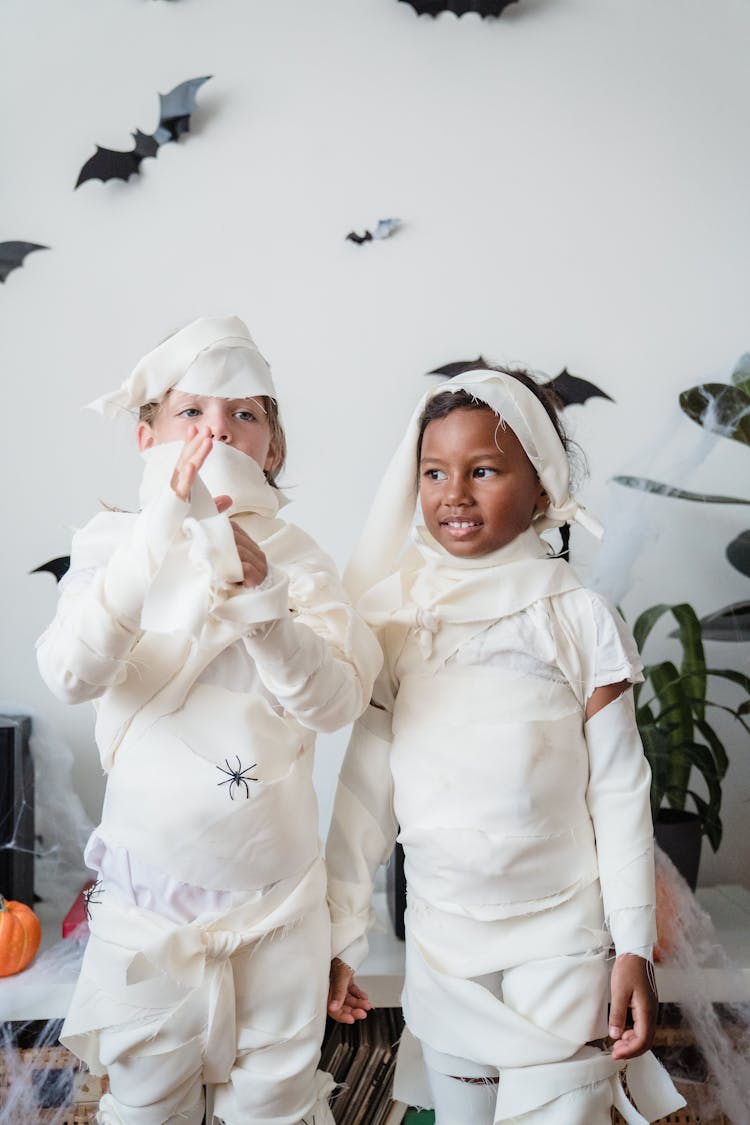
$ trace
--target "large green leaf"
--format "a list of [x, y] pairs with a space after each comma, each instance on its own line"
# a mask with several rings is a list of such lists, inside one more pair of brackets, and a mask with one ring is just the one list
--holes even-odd
[[680, 676], [675, 665], [668, 661], [648, 667], [650, 682], [663, 710], [670, 709], [672, 713], [668, 738], [673, 750], [670, 772], [670, 785], [683, 790], [683, 804], [676, 807], [684, 807], [684, 792], [688, 783], [691, 764], [685, 754], [684, 747], [693, 742], [693, 711]]
[[750, 396], [750, 352], [743, 354], [736, 363], [732, 376], [732, 383]]
[[619, 475], [612, 478], [614, 482], [634, 489], [657, 495], [703, 503], [733, 504], [750, 505], [750, 500], [714, 494], [696, 493], [666, 485], [648, 478], [623, 475]]
[[670, 610], [671, 606], [666, 603], [661, 603], [647, 609], [640, 614], [635, 623], [633, 629], [633, 635], [638, 648], [642, 653], [646, 640], [654, 626], [663, 615]]
[[750, 676], [733, 669], [707, 669], [707, 675], [723, 678], [744, 688], [750, 694]]
[[725, 776], [729, 765], [729, 760], [723, 745], [718, 736], [709, 723], [704, 720], [696, 719], [696, 725], [702, 736], [710, 748], [714, 758], [717, 772], [722, 779]]
[[750, 640], [750, 601], [734, 603], [701, 618], [701, 630], [704, 639], [734, 642], [746, 641]]
[[723, 828], [718, 809], [714, 808], [692, 789], [688, 792], [694, 803], [698, 814], [701, 820], [701, 827], [709, 841], [715, 853], [718, 849], [722, 840]]
[[654, 819], [662, 804], [669, 782], [672, 749], [666, 734], [653, 724], [639, 725], [639, 730], [643, 744], [645, 755], [650, 765], [652, 777], [651, 786], [651, 803], [652, 815]]
[[729, 543], [725, 550], [726, 557], [732, 566], [741, 573], [750, 577], [750, 529], [740, 533], [736, 538]]
[[672, 612], [678, 623], [678, 631], [683, 650], [683, 656], [680, 672], [686, 680], [685, 689], [694, 701], [693, 712], [697, 718], [704, 719], [704, 704], [706, 689], [706, 667], [699, 620], [693, 608], [687, 602], [672, 606]]
[[729, 438], [750, 445], [750, 395], [738, 386], [720, 383], [705, 383], [682, 392], [679, 397], [680, 406], [689, 417], [709, 431]]

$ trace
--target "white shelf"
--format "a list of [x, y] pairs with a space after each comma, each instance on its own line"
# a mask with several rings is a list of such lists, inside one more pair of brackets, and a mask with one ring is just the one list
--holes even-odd
[[[716, 1002], [750, 1000], [750, 891], [735, 885], [722, 885], [712, 888], [701, 888], [697, 893], [698, 902], [710, 915], [715, 926], [717, 939], [729, 958], [732, 968], [704, 969], [690, 981], [692, 992], [699, 983], [706, 998]], [[0, 1021], [62, 1018], [67, 1011], [77, 975], [75, 957], [69, 956], [63, 970], [51, 971], [46, 960], [61, 951], [74, 952], [67, 942], [60, 944], [57, 940], [60, 930], [60, 918], [45, 916], [43, 906], [39, 911], [43, 927], [42, 951], [47, 954], [21, 974], [0, 979]], [[370, 952], [356, 979], [376, 1007], [399, 1006], [404, 970], [404, 946], [392, 933], [387, 917], [384, 894], [375, 894], [375, 909], [384, 929], [370, 933]], [[657, 966], [656, 972], [660, 1001], [677, 1003], [685, 993], [685, 977], [681, 970]]]

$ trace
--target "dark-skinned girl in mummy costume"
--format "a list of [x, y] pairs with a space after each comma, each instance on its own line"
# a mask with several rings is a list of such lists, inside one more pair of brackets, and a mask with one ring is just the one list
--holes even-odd
[[[366, 955], [372, 878], [399, 838], [404, 848], [408, 892], [403, 1006], [407, 1029], [399, 1049], [395, 1094], [409, 1103], [436, 1107], [436, 1125], [609, 1125], [613, 1103], [629, 1124], [655, 1120], [684, 1103], [649, 1050], [657, 1012], [651, 958], [655, 931], [650, 776], [636, 728], [631, 685], [642, 678], [640, 658], [625, 624], [601, 597], [586, 589], [538, 533], [571, 521], [597, 534], [599, 526], [570, 495], [568, 456], [556, 411], [530, 376], [478, 369], [427, 392], [384, 478], [344, 581], [379, 638], [386, 658], [370, 707], [356, 724], [341, 774], [327, 850], [334, 938], [329, 1013], [345, 1023], [365, 1016], [370, 1003], [351, 977]], [[404, 552], [419, 490], [422, 518]], [[624, 1070], [633, 1105], [619, 1081]]]

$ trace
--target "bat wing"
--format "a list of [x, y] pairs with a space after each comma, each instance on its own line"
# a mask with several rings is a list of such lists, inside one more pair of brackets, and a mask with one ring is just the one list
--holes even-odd
[[58, 583], [70, 568], [70, 556], [62, 556], [47, 561], [30, 572], [31, 573], [49, 572], [53, 575]]
[[365, 230], [364, 235], [360, 235], [353, 231], [349, 232], [346, 237], [346, 240], [349, 240], [357, 244], [361, 244], [368, 241], [371, 241], [373, 236], [369, 230]]
[[470, 370], [483, 369], [491, 369], [491, 365], [481, 355], [475, 360], [457, 361], [449, 363], [441, 367], [431, 370], [426, 374], [433, 375], [440, 375], [447, 379], [456, 377]]
[[601, 397], [610, 401], [614, 401], [609, 395], [594, 384], [577, 376], [571, 375], [565, 367], [560, 374], [551, 380], [544, 384], [549, 390], [553, 391], [565, 406], [573, 404], [584, 404], [590, 397]]
[[76, 189], [87, 180], [98, 179], [104, 182], [116, 178], [127, 181], [130, 176], [138, 172], [144, 155], [138, 151], [137, 143], [130, 151], [126, 152], [104, 148], [97, 146], [95, 154], [82, 167], [75, 185]]
[[20, 241], [0, 242], [0, 282], [4, 283], [8, 275], [15, 269], [23, 265], [26, 256], [35, 250], [50, 249], [47, 246]]
[[404, 0], [413, 7], [418, 14], [427, 14], [433, 17], [444, 11], [449, 11], [459, 16], [469, 13], [477, 13], [481, 16], [500, 16], [505, 8], [517, 0]]
[[389, 218], [379, 220], [374, 234], [374, 239], [384, 239], [390, 236], [401, 224], [401, 220], [397, 218]]
[[160, 104], [160, 112], [159, 125], [154, 136], [159, 145], [178, 138], [190, 130], [190, 118], [197, 106], [197, 93], [200, 88], [212, 76], [205, 76], [188, 80], [178, 85], [166, 94], [159, 94]]

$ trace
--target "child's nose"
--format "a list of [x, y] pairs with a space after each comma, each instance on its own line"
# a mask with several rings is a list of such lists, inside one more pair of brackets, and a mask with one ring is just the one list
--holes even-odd
[[217, 413], [210, 421], [210, 426], [213, 440], [220, 441], [226, 443], [231, 443], [231, 427], [227, 418], [222, 414]]
[[451, 503], [456, 503], [465, 502], [468, 496], [468, 488], [466, 480], [461, 476], [458, 475], [449, 477], [447, 493], [446, 499]]

